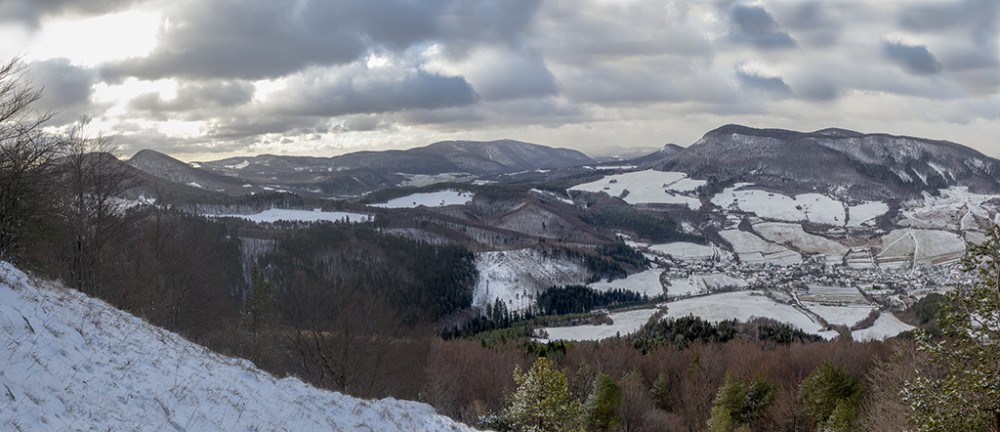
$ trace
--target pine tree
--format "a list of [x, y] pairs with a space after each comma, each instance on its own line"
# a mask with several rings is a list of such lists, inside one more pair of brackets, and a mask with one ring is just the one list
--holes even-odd
[[259, 267], [254, 266], [251, 271], [251, 285], [246, 304], [246, 310], [244, 318], [246, 324], [251, 335], [251, 349], [254, 359], [258, 351], [260, 333], [266, 330], [274, 317], [275, 301], [275, 295], [273, 285], [265, 279], [263, 272]]
[[731, 374], [727, 371], [724, 381], [715, 398], [708, 423], [708, 429], [713, 432], [727, 432], [733, 430], [748, 430], [756, 422], [763, 417], [765, 410], [774, 402], [776, 394], [776, 388], [774, 384], [767, 381], [760, 376], [749, 381], [733, 379]]
[[660, 409], [667, 410], [669, 406], [670, 396], [670, 385], [669, 380], [665, 374], [660, 373], [654, 382], [651, 391], [651, 395], [654, 402]]
[[861, 387], [857, 380], [848, 373], [825, 362], [804, 379], [799, 390], [799, 394], [806, 412], [812, 416], [817, 425], [818, 429], [826, 431], [848, 431], [856, 429], [854, 422], [856, 418], [857, 407], [861, 393]]
[[902, 396], [914, 412], [914, 422], [919, 431], [985, 430], [1000, 431], [1000, 333], [1000, 226], [994, 225], [983, 243], [972, 247], [962, 262], [962, 269], [977, 276], [971, 287], [956, 289], [947, 294], [938, 316], [938, 322], [944, 338], [936, 341], [926, 332], [918, 335], [918, 349], [929, 353], [933, 362], [940, 367], [941, 371], [922, 371], [916, 379], [905, 384]]
[[618, 423], [618, 412], [622, 402], [622, 390], [618, 384], [608, 375], [604, 373], [600, 373], [594, 380], [592, 390], [586, 401], [585, 408], [587, 416], [588, 429], [592, 431], [609, 431], [614, 429]]
[[570, 393], [565, 373], [555, 368], [552, 362], [545, 358], [539, 358], [528, 372], [523, 372], [519, 367], [515, 367], [514, 378], [518, 389], [510, 396], [508, 406], [501, 416], [505, 429], [520, 432], [560, 432], [583, 431], [583, 411], [579, 401], [573, 398]]

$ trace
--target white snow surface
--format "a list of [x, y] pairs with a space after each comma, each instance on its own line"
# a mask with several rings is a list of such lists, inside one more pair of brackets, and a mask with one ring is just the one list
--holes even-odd
[[403, 197], [392, 199], [384, 203], [371, 204], [375, 207], [388, 208], [414, 208], [422, 206], [427, 207], [440, 207], [454, 205], [462, 205], [471, 201], [474, 195], [472, 192], [455, 190], [450, 189], [433, 192], [414, 193]]
[[522, 310], [534, 305], [537, 294], [550, 287], [573, 284], [585, 285], [589, 274], [581, 261], [559, 257], [545, 256], [540, 250], [526, 248], [507, 251], [482, 252], [476, 254], [476, 267], [479, 273], [479, 278], [473, 292], [473, 305], [483, 307], [500, 299], [506, 304], [509, 310]]
[[5, 348], [0, 360], [0, 420], [3, 430], [46, 431], [126, 430], [197, 431], [468, 431], [473, 429], [436, 414], [430, 405], [389, 398], [375, 401], [362, 400], [334, 392], [320, 390], [293, 378], [278, 379], [256, 368], [247, 361], [222, 356], [83, 294], [47, 283], [34, 281], [8, 263], [0, 261], [0, 345]]
[[657, 311], [656, 307], [649, 309], [640, 309], [620, 312], [610, 313], [613, 324], [609, 325], [586, 325], [567, 327], [550, 327], [543, 329], [548, 335], [547, 341], [558, 340], [595, 341], [605, 339], [619, 335], [624, 336], [638, 331], [650, 318]]
[[762, 218], [767, 219], [794, 222], [808, 221], [828, 225], [842, 226], [845, 222], [845, 211], [842, 203], [825, 195], [814, 193], [801, 194], [794, 197], [790, 197], [783, 194], [752, 189], [741, 189], [746, 185], [737, 185], [726, 189], [712, 197], [711, 202], [721, 208], [741, 211], [747, 213], [753, 213]]
[[844, 325], [850, 327], [868, 317], [875, 307], [871, 305], [855, 304], [848, 304], [836, 306], [826, 305], [820, 303], [810, 302], [802, 302], [805, 307], [825, 320], [832, 325]]
[[660, 281], [660, 276], [663, 270], [658, 268], [654, 268], [630, 275], [626, 278], [612, 281], [600, 281], [589, 285], [589, 287], [598, 291], [603, 292], [609, 291], [613, 289], [621, 289], [633, 291], [652, 297], [664, 294], [664, 289]]
[[913, 330], [914, 327], [901, 321], [891, 313], [887, 312], [882, 312], [879, 317], [871, 327], [852, 332], [852, 338], [857, 341], [880, 340], [895, 336], [906, 331]]
[[674, 242], [670, 243], [652, 245], [647, 248], [652, 252], [658, 254], [667, 255], [676, 259], [700, 261], [711, 259], [716, 255], [716, 249], [714, 246], [697, 244], [688, 242]]
[[710, 274], [692, 275], [686, 278], [671, 279], [667, 288], [667, 293], [670, 298], [683, 297], [700, 294], [705, 294], [724, 289], [746, 289], [750, 284], [744, 279], [738, 278], [722, 273], [714, 273]]
[[874, 201], [872, 202], [867, 202], [849, 207], [849, 212], [847, 226], [854, 227], [858, 227], [883, 215], [889, 211], [889, 205], [880, 201]]
[[667, 303], [667, 317], [677, 318], [692, 315], [711, 322], [716, 322], [733, 319], [740, 321], [747, 321], [756, 317], [765, 317], [792, 325], [806, 332], [818, 334], [823, 330], [820, 324], [813, 321], [807, 316], [790, 305], [778, 302], [757, 291], [739, 291], [685, 299]]
[[698, 210], [701, 206], [701, 201], [695, 197], [690, 195], [696, 188], [707, 183], [702, 180], [695, 180], [687, 178], [687, 174], [678, 172], [667, 172], [652, 170], [639, 171], [606, 176], [600, 180], [571, 187], [570, 190], [575, 190], [591, 192], [604, 192], [613, 197], [621, 197], [626, 189], [629, 193], [622, 199], [628, 204], [675, 204], [684, 205], [693, 210]]
[[751, 233], [737, 230], [725, 230], [718, 233], [732, 245], [734, 251], [743, 263], [771, 263], [779, 265], [793, 265], [802, 263], [802, 256], [798, 253], [779, 245], [765, 241], [765, 240]]
[[273, 223], [278, 221], [301, 222], [310, 222], [327, 221], [334, 222], [346, 220], [351, 223], [357, 223], [366, 222], [371, 220], [371, 215], [365, 214], [345, 212], [328, 212], [317, 210], [306, 210], [276, 209], [272, 208], [255, 214], [224, 214], [204, 215], [208, 217], [232, 217], [245, 219], [257, 223]]

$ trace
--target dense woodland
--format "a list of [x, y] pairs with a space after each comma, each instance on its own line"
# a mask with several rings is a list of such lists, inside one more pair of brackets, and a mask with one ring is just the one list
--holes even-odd
[[[497, 306], [484, 314], [468, 308], [477, 276], [472, 253], [463, 247], [430, 245], [381, 233], [376, 225], [319, 224], [258, 226], [233, 220], [212, 220], [187, 214], [165, 202], [126, 207], [117, 198], [135, 179], [113, 155], [113, 142], [75, 132], [63, 136], [42, 131], [46, 116], [30, 110], [40, 93], [19, 79], [19, 62], [0, 67], [0, 258], [66, 284], [223, 353], [242, 356], [279, 375], [293, 374], [322, 387], [364, 397], [393, 397], [426, 401], [445, 414], [469, 423], [504, 430], [660, 431], [808, 430], [996, 430], [1000, 424], [996, 319], [1000, 230], [966, 261], [966, 271], [979, 272], [979, 283], [972, 289], [923, 301], [909, 313], [917, 323], [937, 329], [885, 342], [824, 341], [769, 321], [707, 323], [693, 318], [652, 322], [635, 335], [593, 343], [538, 343], [527, 337], [533, 326]], [[555, 288], [540, 298], [539, 312], [565, 314], [643, 300], [625, 292], [598, 295], [582, 287]], [[672, 221], [622, 207], [606, 207], [591, 216], [597, 227], [627, 227], [653, 240], [690, 239], [676, 231]], [[612, 243], [591, 256], [592, 272], [619, 276], [644, 264], [640, 256]], [[442, 323], [466, 323], [472, 331], [453, 331], [448, 339], [441, 336]], [[514, 330], [489, 341], [480, 336]], [[508, 195], [500, 190], [490, 200], [503, 201]], [[984, 320], [985, 324], [969, 328], [970, 319]]]

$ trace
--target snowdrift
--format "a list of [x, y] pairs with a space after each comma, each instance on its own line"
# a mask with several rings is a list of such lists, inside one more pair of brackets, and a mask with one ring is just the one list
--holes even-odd
[[32, 279], [8, 263], [0, 262], [0, 373], [0, 423], [9, 431], [69, 430], [244, 431], [468, 431], [472, 429], [435, 413], [430, 405], [392, 399], [369, 401], [317, 389], [293, 378], [278, 379], [259, 370], [247, 361], [222, 356], [83, 294]]

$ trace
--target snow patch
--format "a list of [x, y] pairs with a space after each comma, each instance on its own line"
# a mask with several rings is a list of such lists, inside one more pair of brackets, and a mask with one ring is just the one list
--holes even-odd
[[573, 260], [563, 257], [548, 256], [540, 250], [527, 248], [507, 251], [482, 252], [476, 254], [476, 267], [479, 273], [479, 278], [473, 292], [473, 305], [481, 307], [493, 304], [498, 299], [504, 302], [509, 310], [523, 310], [535, 305], [538, 293], [550, 287], [573, 284], [585, 284], [589, 275], [581, 260]]
[[370, 206], [384, 208], [404, 208], [431, 207], [441, 207], [453, 205], [463, 205], [471, 201], [474, 195], [472, 192], [448, 189], [434, 192], [416, 193], [393, 199], [383, 203], [372, 204]]

